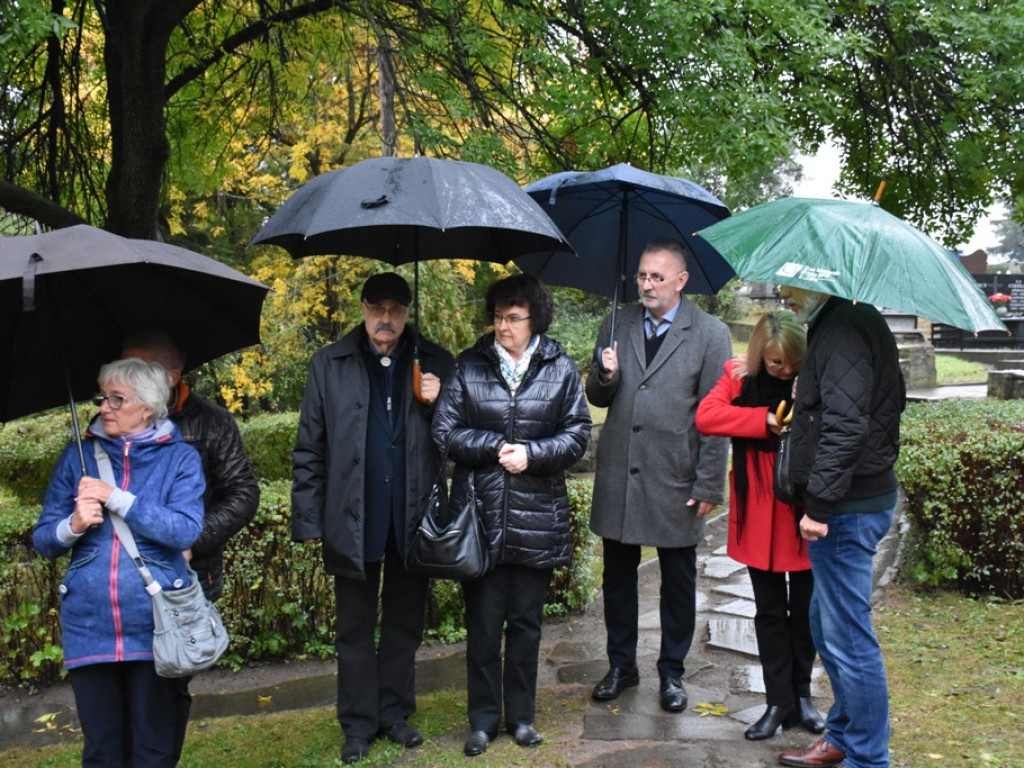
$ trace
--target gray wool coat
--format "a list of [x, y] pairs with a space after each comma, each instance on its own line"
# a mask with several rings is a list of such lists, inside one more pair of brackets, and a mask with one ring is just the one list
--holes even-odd
[[[730, 332], [725, 324], [694, 306], [684, 295], [676, 317], [650, 367], [646, 365], [643, 305], [634, 305], [617, 312], [615, 337], [618, 344], [618, 371], [605, 383], [594, 366], [586, 382], [586, 394], [592, 405], [609, 408], [599, 441], [590, 526], [595, 535], [628, 544], [664, 547], [694, 547], [703, 536], [705, 519], [697, 516], [697, 506], [686, 507], [687, 499], [723, 503], [729, 443], [727, 438], [702, 436], [695, 427], [695, 414], [699, 402], [717, 382], [725, 362], [732, 357]], [[609, 344], [610, 317], [603, 323], [598, 340], [601, 349]]]

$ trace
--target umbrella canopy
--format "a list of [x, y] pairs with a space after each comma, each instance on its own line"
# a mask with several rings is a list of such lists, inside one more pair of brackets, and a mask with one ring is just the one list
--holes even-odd
[[190, 368], [259, 341], [260, 314], [268, 287], [219, 262], [180, 247], [153, 241], [124, 238], [94, 227], [80, 225], [37, 235], [0, 238], [0, 423], [93, 395], [100, 366], [120, 357], [121, 342], [128, 332], [144, 327], [162, 327], [177, 338]]
[[304, 184], [273, 214], [250, 244], [276, 244], [296, 257], [325, 254], [371, 257], [396, 265], [433, 259], [454, 258], [506, 262], [524, 253], [543, 250], [568, 252], [572, 250], [553, 222], [512, 179], [492, 167], [468, 162], [422, 157], [403, 158], [385, 157], [364, 160], [349, 167], [325, 173]]
[[907, 312], [973, 332], [988, 330], [1006, 330], [978, 285], [952, 253], [915, 228], [874, 204], [830, 199], [783, 198], [756, 206], [698, 232], [729, 261], [742, 279], [788, 285]]
[[649, 173], [625, 164], [618, 164], [598, 171], [558, 173], [528, 185], [526, 191], [558, 225], [580, 257], [576, 259], [555, 258], [553, 253], [535, 253], [515, 260], [523, 271], [536, 275], [549, 284], [578, 288], [611, 297], [617, 302], [637, 300], [638, 292], [633, 276], [637, 271], [642, 250], [648, 240], [659, 236], [684, 241], [694, 255], [687, 267], [690, 274], [684, 292], [696, 294], [715, 294], [734, 274], [733, 269], [708, 243], [692, 235], [695, 231], [729, 216], [728, 208], [716, 197], [695, 183], [686, 179]]

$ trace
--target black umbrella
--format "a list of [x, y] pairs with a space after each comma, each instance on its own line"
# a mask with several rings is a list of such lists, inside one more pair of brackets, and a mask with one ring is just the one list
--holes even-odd
[[611, 297], [613, 318], [618, 302], [636, 300], [638, 292], [633, 276], [637, 271], [644, 244], [651, 238], [664, 237], [683, 241], [693, 254], [688, 263], [689, 278], [684, 291], [693, 294], [715, 294], [735, 274], [731, 266], [704, 240], [693, 235], [695, 231], [729, 216], [728, 208], [717, 197], [688, 179], [648, 173], [623, 163], [593, 172], [562, 172], [544, 178], [527, 186], [525, 191], [536, 200], [563, 232], [579, 256], [578, 260], [558, 259], [550, 252], [540, 252], [517, 258], [514, 262], [525, 272], [533, 274], [550, 284], [577, 288]]
[[[191, 368], [222, 355], [259, 342], [260, 313], [268, 287], [219, 262], [180, 247], [153, 241], [124, 238], [90, 226], [80, 225], [37, 235], [0, 238], [0, 423], [95, 394], [97, 372], [102, 365], [120, 357], [121, 342], [128, 332], [149, 326], [166, 328], [181, 346]], [[76, 437], [79, 441], [77, 419], [72, 406]]]
[[[548, 216], [511, 178], [491, 167], [474, 163], [423, 157], [402, 158], [382, 157], [364, 160], [349, 167], [325, 173], [302, 186], [273, 214], [250, 244], [274, 244], [283, 247], [294, 257], [323, 254], [371, 257], [396, 266], [425, 260], [455, 258], [505, 263], [522, 254], [538, 251], [569, 253], [573, 250]], [[418, 268], [416, 272], [416, 322], [418, 326]]]

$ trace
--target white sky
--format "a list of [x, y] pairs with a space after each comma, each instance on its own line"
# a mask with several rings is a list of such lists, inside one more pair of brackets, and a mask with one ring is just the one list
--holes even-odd
[[[840, 155], [837, 148], [829, 142], [814, 157], [798, 156], [797, 160], [803, 164], [804, 179], [794, 186], [794, 196], [828, 198], [836, 196], [831, 187], [838, 177], [840, 166]], [[972, 238], [966, 243], [960, 245], [960, 249], [964, 254], [969, 254], [980, 248], [989, 251], [1000, 242], [992, 226], [992, 218], [1005, 218], [1006, 213], [1002, 206], [998, 205], [990, 209], [987, 217], [979, 221]]]

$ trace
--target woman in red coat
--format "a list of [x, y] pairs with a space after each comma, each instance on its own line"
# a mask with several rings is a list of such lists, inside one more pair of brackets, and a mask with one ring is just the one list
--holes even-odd
[[755, 627], [766, 692], [767, 707], [762, 717], [744, 733], [749, 741], [772, 737], [780, 725], [787, 727], [799, 724], [813, 733], [823, 733], [825, 724], [810, 699], [810, 683], [815, 651], [808, 623], [808, 611], [813, 584], [808, 555], [797, 527], [798, 517], [794, 508], [775, 498], [772, 485], [777, 433], [783, 429], [775, 417], [778, 404], [791, 401], [792, 385], [806, 349], [805, 333], [787, 310], [769, 312], [756, 323], [748, 345], [748, 356], [727, 361], [724, 374], [698, 407], [695, 425], [703, 434], [732, 437], [728, 553], [731, 558], [748, 566], [756, 604]]

